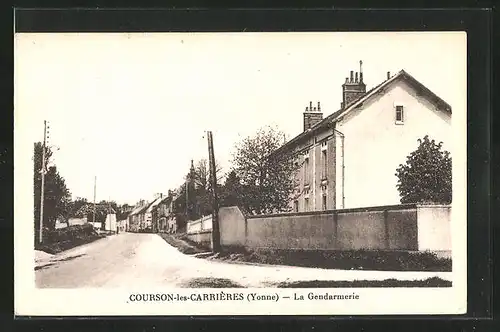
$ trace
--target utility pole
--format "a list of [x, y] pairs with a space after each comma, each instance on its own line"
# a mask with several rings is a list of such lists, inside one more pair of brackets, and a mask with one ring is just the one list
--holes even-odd
[[112, 233], [112, 229], [111, 214], [111, 201], [109, 196], [108, 198], [108, 212], [109, 224], [109, 228]]
[[95, 224], [96, 208], [96, 177], [95, 175], [94, 182], [94, 189], [93, 206], [93, 228]]
[[43, 222], [44, 197], [45, 167], [46, 150], [47, 128], [47, 122], [48, 121], [44, 120], [44, 135], [42, 149], [41, 173], [41, 182], [40, 205], [40, 211], [39, 234], [39, 242], [42, 243], [43, 239]]
[[185, 207], [186, 221], [187, 221], [189, 217], [188, 210], [189, 199], [188, 188], [189, 178], [190, 177], [186, 178], [185, 187], [186, 194], [185, 199], [186, 197]]
[[211, 130], [207, 132], [208, 140], [209, 162], [210, 175], [212, 187], [213, 200], [212, 213], [212, 232], [213, 252], [220, 252], [220, 237], [219, 220], [218, 216], [219, 208], [217, 192], [216, 164], [215, 161], [213, 143], [212, 134]]

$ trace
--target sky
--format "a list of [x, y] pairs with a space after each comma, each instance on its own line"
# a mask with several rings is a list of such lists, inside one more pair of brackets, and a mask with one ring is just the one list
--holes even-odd
[[466, 90], [466, 34], [461, 32], [381, 32], [321, 33], [75, 33], [15, 34], [15, 76], [14, 139], [31, 149], [31, 154], [25, 154], [16, 160], [32, 164], [33, 142], [43, 141], [43, 120], [49, 123], [49, 146], [53, 147], [53, 161], [74, 197], [84, 197], [92, 201], [96, 177], [96, 201], [112, 199], [120, 203], [135, 204], [139, 199], [152, 200], [154, 194], [178, 188], [183, 182], [191, 161], [209, 157], [205, 131], [212, 130], [215, 156], [225, 172], [229, 171], [236, 143], [267, 125], [278, 127], [290, 139], [302, 132], [303, 111], [311, 100], [315, 106], [319, 100], [325, 117], [339, 109], [342, 95], [341, 87], [350, 70], [359, 71], [359, 61], [363, 60], [363, 73], [367, 90], [385, 80], [388, 70], [392, 74], [404, 69], [451, 105], [454, 110], [466, 107], [463, 101]]

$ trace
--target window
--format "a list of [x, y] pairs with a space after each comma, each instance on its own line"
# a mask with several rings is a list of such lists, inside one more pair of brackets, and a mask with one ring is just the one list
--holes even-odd
[[326, 179], [327, 178], [328, 162], [327, 154], [327, 150], [323, 150], [322, 153], [322, 159], [323, 163], [322, 172], [322, 179]]
[[404, 110], [402, 105], [397, 105], [396, 108], [396, 124], [403, 124], [404, 120]]
[[327, 197], [328, 196], [324, 195], [322, 197], [322, 208], [323, 210], [327, 210]]
[[293, 203], [293, 206], [294, 212], [299, 212], [298, 202], [296, 199]]
[[304, 161], [304, 181], [307, 185], [309, 182], [309, 162], [308, 155], [307, 157]]

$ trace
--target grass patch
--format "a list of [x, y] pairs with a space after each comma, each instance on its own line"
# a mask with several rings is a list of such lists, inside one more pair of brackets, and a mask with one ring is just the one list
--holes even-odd
[[159, 236], [172, 246], [178, 249], [182, 253], [190, 255], [210, 251], [210, 249], [203, 246], [187, 239], [186, 234], [176, 234], [158, 233]]
[[365, 280], [343, 281], [318, 280], [310, 281], [284, 282], [277, 284], [276, 287], [281, 288], [356, 288], [379, 287], [416, 287], [420, 288], [433, 287], [452, 287], [452, 282], [450, 281], [441, 279], [441, 278], [434, 277], [423, 280], [398, 280], [394, 279], [376, 280]]
[[257, 263], [331, 269], [356, 270], [406, 271], [419, 271], [450, 272], [452, 269], [452, 262], [450, 258], [442, 258], [433, 253], [429, 252], [388, 251], [374, 250], [336, 251], [315, 250], [317, 251], [295, 250], [262, 250], [250, 251], [240, 248], [225, 249], [215, 259], [230, 261], [237, 261]]
[[52, 254], [56, 254], [75, 247], [93, 242], [97, 240], [105, 237], [105, 235], [99, 234], [95, 231], [92, 225], [88, 224], [82, 225], [75, 225], [68, 227], [45, 232], [45, 241], [41, 244], [37, 243], [35, 245], [35, 250], [40, 250]]
[[234, 282], [229, 279], [223, 278], [215, 278], [208, 277], [204, 278], [194, 278], [189, 280], [181, 285], [181, 287], [190, 288], [244, 288], [244, 287]]

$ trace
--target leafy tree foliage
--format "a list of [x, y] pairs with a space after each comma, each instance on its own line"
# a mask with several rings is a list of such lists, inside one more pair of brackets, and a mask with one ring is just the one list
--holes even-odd
[[452, 160], [448, 151], [442, 151], [442, 141], [438, 144], [427, 135], [422, 139], [418, 139], [419, 147], [408, 156], [405, 164], [400, 164], [396, 171], [396, 175], [399, 180], [397, 186], [401, 199], [401, 203], [428, 203], [447, 204], [451, 203], [452, 197]]
[[86, 198], [77, 197], [72, 203], [71, 216], [75, 216], [76, 212], [83, 206], [87, 204], [88, 204], [88, 202]]
[[[95, 205], [95, 222], [98, 223], [104, 224], [104, 223], [109, 212], [114, 213], [115, 211], [112, 206], [110, 211], [110, 204], [105, 201], [101, 201]], [[75, 214], [76, 217], [81, 218], [86, 217], [88, 222], [94, 222], [94, 203], [87, 203], [80, 208]]]
[[[194, 177], [195, 189], [194, 187], [195, 195], [195, 208], [196, 216], [199, 217], [211, 214], [213, 209], [212, 204], [213, 200], [212, 185], [210, 178], [210, 168], [207, 159], [203, 159], [198, 162], [194, 170]], [[220, 196], [220, 185], [222, 178], [221, 171], [222, 169], [220, 165], [216, 163], [217, 192]]]
[[199, 218], [199, 215], [196, 208], [197, 204], [196, 194], [195, 175], [195, 170], [193, 166], [185, 177], [184, 183], [178, 190], [178, 195], [174, 203], [174, 214], [176, 215], [177, 225], [178, 229], [184, 228], [187, 220], [195, 220]]
[[71, 194], [66, 186], [64, 178], [58, 172], [56, 166], [50, 166], [52, 155], [51, 149], [46, 147], [45, 163], [42, 168], [42, 153], [43, 152], [42, 143], [38, 142], [34, 144], [34, 215], [36, 240], [40, 223], [40, 202], [42, 169], [45, 173], [44, 196], [44, 211], [43, 222], [44, 228], [54, 230], [57, 218], [63, 218], [67, 220], [70, 214], [71, 208]]
[[123, 220], [127, 219], [128, 216], [132, 209], [132, 207], [127, 204], [119, 205], [118, 205], [114, 202], [112, 202], [112, 206], [116, 213], [116, 220]]
[[277, 149], [283, 144], [284, 133], [277, 129], [272, 127], [266, 127], [258, 130], [255, 136], [246, 138], [237, 144], [236, 148], [237, 150], [233, 157], [233, 164], [236, 175], [241, 180], [240, 195], [240, 204], [249, 212], [256, 214], [283, 212], [291, 210], [289, 204], [291, 195], [295, 186], [294, 176], [297, 169], [291, 161], [289, 155], [277, 153]]
[[[185, 183], [178, 189], [178, 193], [174, 207], [176, 215], [183, 215], [183, 218], [178, 217], [177, 219], [182, 221], [183, 224], [186, 220], [195, 220], [212, 213], [212, 203], [213, 199], [212, 190], [212, 185], [210, 179], [209, 165], [207, 159], [201, 159], [195, 165], [194, 163], [185, 178]], [[216, 163], [216, 173], [219, 193], [220, 193], [221, 169], [220, 165]], [[188, 194], [186, 194], [186, 183], [187, 185]], [[178, 224], [178, 228], [183, 226]], [[186, 201], [188, 205], [186, 209]]]
[[242, 188], [240, 180], [234, 170], [231, 170], [227, 176], [224, 184], [221, 191], [220, 202], [221, 200], [221, 206], [236, 206], [240, 205], [240, 197]]

